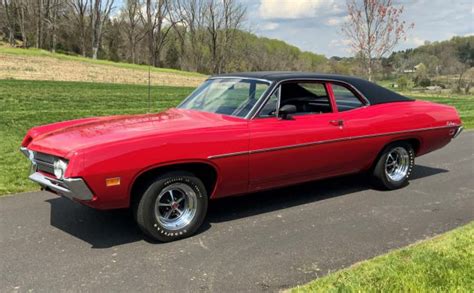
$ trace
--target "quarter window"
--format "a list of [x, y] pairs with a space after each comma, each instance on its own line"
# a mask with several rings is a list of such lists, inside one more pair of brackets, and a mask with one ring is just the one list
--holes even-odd
[[347, 88], [343, 86], [335, 84], [331, 84], [335, 99], [338, 110], [340, 112], [346, 111], [358, 108], [364, 106], [364, 105], [354, 93]]
[[278, 102], [278, 95], [279, 89], [277, 90], [275, 90], [273, 94], [270, 97], [263, 108], [262, 109], [259, 114], [259, 117], [265, 118], [266, 117], [275, 117], [276, 113], [276, 110]]

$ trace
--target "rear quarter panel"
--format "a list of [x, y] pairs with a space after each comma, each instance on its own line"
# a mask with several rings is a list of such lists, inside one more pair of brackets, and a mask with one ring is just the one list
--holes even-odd
[[415, 101], [413, 102], [400, 102], [381, 104], [353, 110], [342, 113], [345, 123], [345, 128], [350, 136], [353, 140], [351, 147], [353, 153], [358, 154], [354, 157], [355, 163], [366, 169], [372, 165], [377, 156], [385, 146], [394, 141], [410, 139], [415, 139], [419, 142], [419, 146], [416, 151], [416, 155], [419, 156], [440, 148], [449, 143], [452, 137], [452, 131], [456, 126], [462, 124], [457, 112], [454, 107], [422, 101]]

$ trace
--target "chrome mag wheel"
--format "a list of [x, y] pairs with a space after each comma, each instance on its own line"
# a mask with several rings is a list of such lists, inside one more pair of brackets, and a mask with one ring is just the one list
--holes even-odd
[[397, 182], [402, 180], [406, 177], [409, 170], [410, 164], [410, 157], [408, 152], [405, 148], [401, 147], [396, 147], [389, 152], [386, 158], [385, 163], [385, 172], [388, 179], [393, 182]]
[[182, 183], [174, 183], [163, 188], [155, 201], [155, 215], [156, 219], [165, 229], [172, 230], [179, 230], [186, 226], [192, 221], [196, 214], [197, 208], [197, 196], [194, 190], [186, 184]]

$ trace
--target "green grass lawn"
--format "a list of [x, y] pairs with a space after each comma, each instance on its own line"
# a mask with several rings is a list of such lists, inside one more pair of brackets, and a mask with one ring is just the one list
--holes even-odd
[[470, 129], [474, 128], [474, 95], [459, 95], [453, 94], [449, 96], [436, 95], [425, 93], [418, 93], [408, 92], [406, 93], [401, 93], [407, 96], [422, 100], [432, 101], [438, 103], [446, 104], [450, 105], [455, 106], [459, 113], [463, 122], [465, 128]]
[[[408, 89], [401, 92], [400, 93], [406, 96], [418, 99], [431, 101], [439, 103], [451, 105], [456, 107], [463, 121], [465, 128], [469, 129], [474, 127], [474, 95], [470, 94], [471, 95], [449, 93], [449, 90], [446, 90], [446, 93], [439, 93], [426, 91], [422, 92]], [[397, 90], [390, 86], [397, 81], [391, 80], [383, 80], [381, 81], [377, 81], [377, 85], [378, 84], [387, 88], [391, 90]], [[409, 85], [413, 87], [413, 84]]]
[[[147, 96], [148, 90], [147, 86], [94, 83], [35, 81], [0, 80], [0, 195], [38, 189], [37, 185], [30, 183], [27, 177], [29, 164], [19, 151], [19, 147], [22, 139], [28, 129], [34, 126], [60, 121], [92, 116], [105, 115], [146, 113], [148, 102]], [[152, 112], [158, 111], [175, 106], [194, 89], [190, 88], [167, 87], [151, 87], [152, 103]]]
[[339, 271], [300, 287], [292, 288], [290, 292], [474, 292], [474, 222], [467, 225], [426, 241], [356, 264], [349, 268]]
[[[72, 82], [41, 81], [0, 80], [0, 134], [2, 138], [0, 142], [0, 194], [13, 193], [35, 189], [38, 187], [27, 180], [28, 162], [18, 151], [20, 143], [27, 130], [32, 127], [53, 122], [92, 116], [105, 115], [143, 113], [147, 112], [147, 86], [134, 85]], [[168, 87], [153, 86], [151, 90], [153, 104], [151, 111], [154, 112], [175, 106], [192, 91], [192, 88]], [[470, 128], [474, 127], [474, 96], [449, 97], [425, 96], [420, 95], [415, 98], [425, 99], [456, 106], [460, 112], [466, 127]]]

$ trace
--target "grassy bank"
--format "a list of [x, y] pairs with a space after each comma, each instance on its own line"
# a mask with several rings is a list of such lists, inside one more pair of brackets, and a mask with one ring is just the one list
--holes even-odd
[[56, 53], [38, 49], [27, 49], [13, 48], [0, 45], [0, 79], [33, 80], [67, 81], [88, 82], [117, 83], [140, 84], [144, 85], [148, 83], [148, 71], [150, 68], [150, 80], [153, 85], [188, 86], [198, 86], [207, 76], [197, 73], [165, 68], [149, 67], [145, 65], [141, 65], [108, 61], [104, 60], [95, 60], [79, 56], [74, 56]]
[[[72, 61], [82, 62], [90, 64], [103, 65], [129, 69], [139, 70], [143, 71], [148, 72], [148, 66], [144, 65], [116, 62], [105, 60], [94, 59], [75, 55], [69, 55], [58, 53], [53, 53], [47, 50], [31, 48], [27, 49], [17, 48], [13, 48], [6, 45], [4, 46], [0, 46], [0, 54], [5, 54], [18, 56], [35, 57], [39, 57], [54, 58], [59, 60]], [[168, 73], [191, 76], [195, 76], [202, 77], [203, 75], [199, 73], [179, 70], [167, 68], [162, 68], [152, 67], [151, 70], [153, 72]]]
[[424, 241], [406, 248], [394, 251], [367, 261], [356, 264], [349, 268], [329, 275], [303, 286], [291, 289], [290, 292], [472, 292], [474, 285], [474, 222], [430, 240]]
[[[27, 161], [18, 151], [19, 145], [24, 135], [28, 129], [34, 126], [60, 121], [90, 116], [123, 114], [146, 113], [148, 102], [147, 96], [148, 90], [147, 86], [94, 83], [33, 81], [0, 80], [0, 134], [1, 138], [0, 143], [0, 194], [13, 193], [37, 189], [38, 187], [27, 180], [28, 165]], [[151, 111], [156, 112], [176, 105], [191, 92], [193, 88], [152, 86], [151, 93], [153, 102]]]

